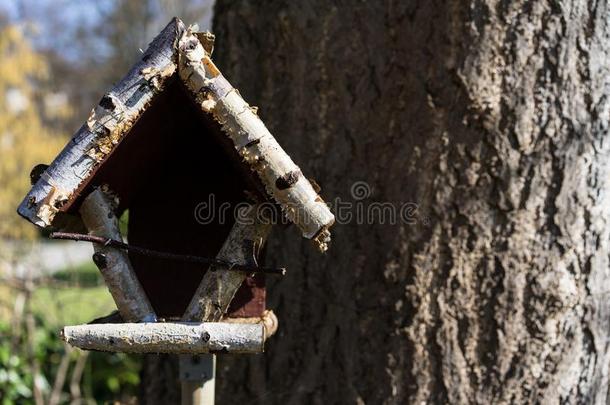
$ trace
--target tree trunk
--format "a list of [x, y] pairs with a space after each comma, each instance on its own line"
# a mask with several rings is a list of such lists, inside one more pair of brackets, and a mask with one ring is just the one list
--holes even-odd
[[[273, 230], [268, 248], [268, 263], [288, 266], [289, 275], [269, 284], [270, 304], [280, 318], [278, 334], [269, 341], [265, 355], [219, 357], [218, 403], [302, 404], [376, 403], [607, 403], [610, 320], [609, 284], [610, 152], [610, 11], [607, 1], [425, 1], [421, 0], [328, 2], [319, 0], [258, 2], [218, 0], [215, 13], [216, 61], [227, 78], [251, 104], [260, 105], [259, 115], [306, 175], [320, 181], [323, 197], [352, 204], [350, 221], [338, 212], [331, 248], [322, 256], [293, 229]], [[404, 208], [395, 224], [381, 223], [377, 201]]]

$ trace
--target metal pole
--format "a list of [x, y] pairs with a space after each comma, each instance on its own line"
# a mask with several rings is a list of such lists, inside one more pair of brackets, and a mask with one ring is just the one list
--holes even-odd
[[215, 369], [216, 357], [213, 353], [194, 356], [190, 355], [183, 355], [179, 356], [179, 371], [181, 383], [181, 401], [182, 405], [214, 405], [215, 399]]

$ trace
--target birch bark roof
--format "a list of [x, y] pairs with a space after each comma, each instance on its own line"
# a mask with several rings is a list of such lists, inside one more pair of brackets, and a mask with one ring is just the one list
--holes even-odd
[[326, 250], [330, 237], [329, 227], [334, 223], [334, 216], [312, 185], [272, 136], [258, 116], [255, 109], [250, 107], [222, 75], [210, 58], [213, 42], [212, 34], [194, 32], [175, 17], [152, 42], [141, 58], [125, 76], [103, 96], [86, 121], [51, 164], [42, 174], [18, 208], [19, 214], [38, 226], [51, 227], [58, 213], [67, 211], [75, 203], [90, 179], [126, 137], [138, 120], [172, 80], [179, 79], [189, 91], [205, 119], [214, 120], [221, 126], [224, 134], [229, 138], [241, 161], [261, 182], [267, 199], [276, 202], [290, 221], [298, 226], [303, 236], [314, 240], [322, 251]]

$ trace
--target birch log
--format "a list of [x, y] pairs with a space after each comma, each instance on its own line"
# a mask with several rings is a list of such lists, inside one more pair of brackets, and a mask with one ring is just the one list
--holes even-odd
[[[235, 294], [247, 276], [247, 272], [228, 271], [219, 266], [213, 266], [208, 269], [184, 314], [183, 321], [219, 321], [225, 314]], [[217, 256], [217, 259], [228, 261], [238, 264], [254, 265], [258, 251], [265, 242], [271, 228], [271, 222], [259, 218], [262, 213], [258, 210], [258, 206], [243, 207], [234, 226]]]
[[314, 239], [321, 251], [327, 250], [330, 235], [328, 229], [334, 222], [334, 217], [326, 204], [317, 193], [312, 185], [303, 175], [298, 167], [275, 140], [256, 113], [256, 109], [248, 105], [240, 95], [221, 74], [200, 42], [191, 31], [187, 30], [179, 40], [179, 76], [194, 95], [201, 108], [204, 112], [213, 114], [215, 120], [221, 124], [223, 130], [233, 142], [235, 148], [243, 159], [260, 178], [268, 193], [279, 203], [288, 219], [299, 227], [304, 237]]
[[89, 118], [74, 135], [65, 147], [52, 163], [43, 173], [21, 203], [18, 209], [19, 214], [40, 227], [49, 227], [58, 212], [70, 206], [83, 183], [90, 179], [97, 167], [101, 165], [145, 111], [158, 94], [162, 92], [167, 82], [174, 76], [177, 69], [177, 42], [185, 28], [183, 22], [174, 18], [152, 42], [141, 58], [125, 76], [107, 92], [93, 109]]
[[61, 332], [62, 340], [71, 345], [86, 350], [92, 350], [131, 353], [160, 353], [183, 354], [224, 353], [259, 353], [263, 351], [264, 337], [264, 327], [260, 324], [211, 322], [213, 323], [132, 323], [110, 324], [89, 324], [64, 327]]
[[[100, 271], [122, 317], [129, 322], [155, 322], [157, 317], [130, 263], [127, 253], [117, 248], [93, 243], [94, 253], [93, 260]], [[121, 240], [118, 220], [114, 212], [113, 205], [108, 195], [98, 188], [85, 198], [81, 206], [80, 213], [84, 224], [92, 235], [118, 240]]]

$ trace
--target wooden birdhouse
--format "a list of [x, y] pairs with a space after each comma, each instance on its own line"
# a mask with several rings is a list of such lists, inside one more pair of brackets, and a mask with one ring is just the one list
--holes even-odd
[[[264, 273], [278, 270], [264, 268], [258, 257], [272, 224], [259, 208], [263, 203], [275, 207], [322, 251], [326, 250], [334, 218], [315, 188], [275, 140], [256, 113], [230, 84], [211, 60], [213, 35], [188, 28], [175, 18], [157, 37], [127, 75], [104, 95], [87, 120], [50, 165], [33, 174], [35, 183], [19, 207], [19, 214], [36, 225], [56, 231], [56, 237], [75, 238], [74, 234], [94, 243], [94, 260], [103, 275], [123, 320], [123, 325], [84, 325], [64, 328], [64, 339], [80, 348], [138, 352], [198, 353], [219, 351], [250, 352], [262, 351], [265, 333], [262, 323], [265, 313]], [[216, 208], [225, 207], [223, 216], [219, 211], [206, 218], [205, 225], [197, 217], [197, 206], [213, 201]], [[117, 219], [128, 209], [128, 235], [120, 235]], [[236, 206], [239, 216], [231, 215]]]

